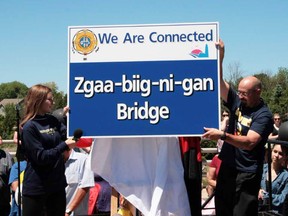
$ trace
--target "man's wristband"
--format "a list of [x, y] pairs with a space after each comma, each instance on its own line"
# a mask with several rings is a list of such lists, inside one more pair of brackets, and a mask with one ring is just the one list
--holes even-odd
[[226, 132], [224, 131], [222, 135], [220, 137], [221, 140], [226, 140]]
[[69, 209], [66, 209], [65, 213], [69, 215], [73, 214], [71, 213], [73, 212]]

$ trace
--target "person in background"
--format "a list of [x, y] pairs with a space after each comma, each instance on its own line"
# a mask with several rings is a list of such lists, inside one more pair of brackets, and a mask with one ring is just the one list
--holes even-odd
[[[273, 118], [274, 123], [273, 128], [273, 130], [271, 134], [270, 134], [268, 138], [271, 140], [276, 139], [278, 139], [279, 128], [282, 122], [281, 118], [279, 113], [274, 113]], [[264, 163], [267, 163], [268, 161], [268, 152], [269, 154], [268, 147], [268, 143], [266, 143], [265, 148], [265, 152]]]
[[66, 216], [71, 215], [88, 215], [88, 207], [89, 189], [94, 186], [94, 173], [85, 166], [87, 158], [87, 154], [77, 152], [72, 149], [69, 149], [63, 153], [64, 158], [65, 162], [65, 173], [66, 179], [68, 184], [66, 188], [66, 203], [67, 201], [66, 210]]
[[[10, 188], [8, 184], [9, 177], [11, 168], [14, 162], [13, 158], [12, 157], [7, 151], [0, 149], [0, 216], [8, 216], [10, 212], [10, 207], [11, 209], [10, 203], [11, 197]], [[0, 146], [2, 143], [2, 138], [0, 135]]]
[[[19, 189], [18, 168], [18, 162], [17, 162], [13, 164], [9, 177], [9, 183], [8, 183], [11, 189], [12, 193], [11, 210], [9, 216], [18, 216], [19, 214], [19, 207], [16, 201], [15, 193], [18, 191], [19, 193]], [[21, 161], [20, 162], [20, 173], [24, 171], [27, 165], [27, 163], [26, 159], [24, 155], [23, 149], [21, 147], [17, 149], [17, 160]], [[22, 188], [21, 191], [22, 193]]]
[[273, 131], [272, 132], [269, 136], [269, 139], [276, 139], [278, 138], [278, 134], [279, 128], [282, 122], [281, 118], [279, 113], [274, 113], [273, 118], [274, 123], [273, 127]]
[[110, 215], [111, 203], [112, 188], [110, 184], [104, 179], [101, 176], [94, 173], [94, 183], [95, 183], [94, 187], [90, 189], [89, 200], [89, 207], [88, 214]]
[[67, 185], [65, 174], [64, 160], [62, 154], [65, 150], [75, 147], [76, 141], [71, 138], [67, 139], [66, 134], [66, 126], [55, 117], [47, 113], [51, 113], [54, 102], [52, 91], [52, 88], [39, 84], [33, 86], [29, 89], [24, 101], [24, 117], [20, 124], [22, 143], [27, 161], [27, 166], [25, 170], [24, 176], [22, 196], [23, 212], [23, 216], [30, 216], [34, 215], [41, 216], [61, 216], [65, 215], [66, 203], [66, 199], [65, 188]]
[[205, 132], [203, 138], [214, 140], [222, 139], [224, 142], [219, 157], [222, 161], [217, 181], [215, 196], [216, 216], [237, 216], [258, 215], [258, 192], [259, 192], [264, 160], [264, 146], [266, 143], [269, 135], [273, 130], [272, 114], [261, 97], [262, 85], [259, 79], [253, 76], [246, 77], [241, 80], [236, 91], [223, 79], [224, 44], [221, 39], [216, 45], [220, 52], [220, 89], [221, 97], [224, 102], [225, 107], [229, 108], [230, 114], [229, 123], [227, 132], [214, 128], [210, 128], [204, 127]]
[[225, 131], [227, 131], [228, 127], [229, 119], [229, 111], [225, 109], [222, 113], [222, 117], [220, 130]]
[[216, 154], [213, 158], [209, 166], [207, 173], [207, 184], [208, 182], [206, 189], [207, 193], [209, 197], [213, 194], [216, 187], [217, 181], [217, 179], [219, 171], [221, 165], [221, 161], [218, 156], [218, 154]]
[[[207, 182], [206, 191], [208, 195], [208, 199], [204, 202], [207, 202], [205, 206], [202, 205], [202, 215], [215, 215], [215, 199], [214, 194], [215, 196], [215, 190], [217, 182], [217, 179], [219, 171], [221, 165], [221, 161], [218, 156], [218, 154], [216, 154], [209, 165], [207, 172]], [[206, 201], [210, 199], [210, 201], [208, 202]]]
[[[272, 149], [271, 156], [271, 170], [272, 192], [272, 210], [277, 213], [282, 213], [283, 206], [285, 199], [288, 194], [288, 172], [285, 168], [285, 161], [287, 158], [287, 147], [283, 146], [279, 144], [274, 144]], [[259, 204], [259, 210], [269, 210], [265, 208], [269, 202], [268, 175], [268, 164], [264, 164], [263, 175], [262, 174], [261, 187], [258, 194]]]

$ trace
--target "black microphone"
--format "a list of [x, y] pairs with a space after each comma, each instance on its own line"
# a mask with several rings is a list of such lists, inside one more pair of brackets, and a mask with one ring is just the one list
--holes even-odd
[[81, 138], [83, 134], [83, 130], [79, 128], [75, 130], [73, 134], [73, 140], [77, 141], [76, 142]]

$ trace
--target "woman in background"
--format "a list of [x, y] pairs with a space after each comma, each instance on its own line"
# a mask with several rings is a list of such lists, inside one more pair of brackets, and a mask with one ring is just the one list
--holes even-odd
[[[272, 210], [277, 213], [281, 213], [285, 199], [288, 193], [288, 173], [284, 166], [285, 166], [285, 162], [287, 157], [287, 147], [282, 146], [279, 144], [274, 144], [271, 154], [271, 160], [272, 158], [271, 164], [272, 198]], [[259, 210], [266, 210], [265, 208], [268, 203], [269, 199], [268, 178], [268, 163], [264, 164], [262, 179], [261, 182], [261, 188], [258, 195], [259, 203]]]

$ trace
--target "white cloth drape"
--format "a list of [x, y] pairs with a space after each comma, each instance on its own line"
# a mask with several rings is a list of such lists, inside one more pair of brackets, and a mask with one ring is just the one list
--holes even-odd
[[99, 138], [95, 139], [94, 144], [89, 157], [91, 168], [93, 171], [101, 176], [130, 202], [146, 216], [164, 216], [169, 215], [186, 216], [190, 216], [190, 211], [187, 193], [183, 177], [183, 168], [178, 140], [176, 137], [146, 137], [142, 138]]

